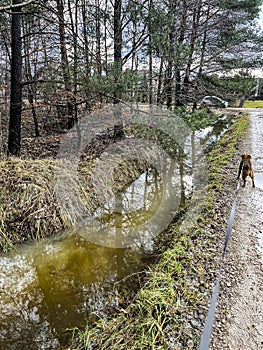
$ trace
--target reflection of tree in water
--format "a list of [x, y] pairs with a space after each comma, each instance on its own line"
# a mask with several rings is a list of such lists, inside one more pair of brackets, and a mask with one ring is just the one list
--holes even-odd
[[22, 254], [8, 257], [1, 257], [0, 262], [1, 266], [0, 291], [0, 349], [23, 349], [34, 350], [39, 348], [43, 349], [57, 349], [59, 345], [56, 335], [52, 332], [52, 327], [46, 314], [41, 313], [42, 305], [46, 306], [41, 288], [39, 288], [36, 276], [35, 269], [29, 264], [27, 259]]
[[222, 136], [229, 128], [232, 124], [234, 119], [230, 116], [222, 116], [222, 117], [215, 121], [213, 125], [206, 129], [208, 130], [208, 131], [202, 139], [201, 144], [205, 146], [205, 152], [209, 152]]
[[121, 246], [125, 239], [129, 234], [129, 229], [136, 228], [148, 222], [162, 206], [166, 206], [168, 210], [173, 210], [173, 206], [178, 207], [185, 206], [186, 189], [184, 176], [186, 172], [185, 168], [186, 164], [184, 161], [185, 157], [184, 151], [181, 148], [177, 153], [177, 159], [173, 159], [166, 156], [162, 158], [162, 167], [158, 169], [153, 166], [149, 168], [122, 193], [117, 193], [109, 204], [108, 203], [96, 213], [96, 218], [100, 223], [102, 228], [111, 229], [111, 235], [115, 237], [117, 246]]

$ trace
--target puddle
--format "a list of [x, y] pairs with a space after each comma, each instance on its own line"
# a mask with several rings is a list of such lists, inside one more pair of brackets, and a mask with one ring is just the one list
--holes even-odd
[[258, 188], [263, 189], [263, 173], [256, 173], [255, 171], [255, 186]]
[[110, 308], [118, 306], [118, 289], [114, 289], [114, 284], [130, 274], [143, 270], [143, 252], [139, 252], [129, 249], [115, 249], [98, 246], [86, 241], [81, 237], [73, 234], [69, 237], [24, 247], [14, 256], [2, 256], [0, 260], [1, 269], [0, 282], [1, 303], [0, 308], [0, 349], [56, 349], [62, 344], [67, 342], [65, 329], [72, 328], [83, 323], [87, 319], [91, 317], [92, 313], [106, 307]]
[[198, 132], [200, 137], [202, 138], [202, 144], [203, 144], [205, 148], [205, 152], [208, 153], [211, 151], [214, 146], [224, 134], [232, 124], [233, 122], [232, 118], [225, 115], [222, 115], [224, 116], [218, 118], [212, 125]]
[[259, 230], [258, 239], [258, 249], [261, 255], [261, 259], [263, 264], [263, 228], [260, 232]]
[[[156, 240], [152, 235], [153, 230], [159, 230], [174, 217], [179, 206], [183, 206], [187, 197], [192, 191], [197, 180], [192, 175], [193, 158], [198, 158], [198, 144], [211, 145], [228, 128], [226, 123], [218, 122], [215, 131], [209, 127], [203, 132], [194, 133], [185, 141], [185, 151], [189, 156], [176, 164], [167, 160], [165, 172], [161, 175], [153, 166], [144, 173], [122, 193], [117, 195], [102, 208], [98, 209], [94, 215], [101, 231], [107, 230], [108, 236], [124, 242], [128, 231], [134, 230], [134, 238], [130, 248], [118, 248], [102, 246], [90, 239], [90, 228], [87, 224], [80, 233], [72, 232], [56, 238], [44, 240], [38, 244], [25, 245], [12, 254], [0, 254], [0, 349], [50, 349], [57, 349], [67, 344], [68, 335], [64, 330], [83, 325], [87, 319], [119, 306], [123, 288], [134, 290], [138, 288], [136, 280], [128, 277], [144, 270], [151, 260], [150, 256]], [[145, 225], [153, 215], [152, 225]]]

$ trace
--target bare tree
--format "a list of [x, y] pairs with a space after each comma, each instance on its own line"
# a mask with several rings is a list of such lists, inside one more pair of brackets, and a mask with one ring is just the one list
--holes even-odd
[[11, 155], [18, 156], [20, 155], [21, 131], [21, 121], [22, 99], [22, 55], [21, 32], [21, 7], [17, 6], [23, 2], [20, 0], [13, 0], [13, 5], [16, 5], [12, 9], [12, 14], [11, 35], [12, 39], [11, 44], [11, 85], [10, 108], [9, 128], [8, 145], [8, 151]]
[[122, 23], [121, 19], [122, 9], [122, 0], [115, 0], [114, 3], [114, 58], [114, 85], [115, 83], [114, 92], [114, 102], [117, 103], [120, 101], [122, 93], [120, 83], [120, 79], [122, 68]]

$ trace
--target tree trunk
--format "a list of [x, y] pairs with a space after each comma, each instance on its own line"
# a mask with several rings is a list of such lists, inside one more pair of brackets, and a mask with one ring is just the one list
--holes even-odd
[[[25, 21], [23, 21], [23, 32], [25, 36], [24, 43], [24, 57], [25, 55], [24, 64], [24, 73], [27, 81], [33, 81], [31, 66], [32, 62], [30, 60], [30, 28], [33, 28], [33, 21], [26, 17]], [[35, 89], [29, 84], [27, 88], [28, 90], [28, 101], [31, 107], [35, 130], [35, 136], [38, 137], [40, 136], [39, 125], [38, 123], [36, 110], [34, 105]], [[37, 59], [34, 63], [33, 61], [35, 68], [38, 64], [38, 60]], [[36, 67], [35, 70], [36, 72]]]
[[77, 11], [78, 5], [78, 0], [75, 0], [75, 7], [76, 8], [72, 9], [72, 1], [68, 0], [68, 4], [69, 14], [71, 25], [71, 31], [73, 35], [73, 58], [74, 62], [73, 69], [73, 96], [68, 103], [68, 111], [69, 115], [68, 124], [68, 129], [71, 129], [78, 121], [77, 97], [78, 73], [78, 54], [77, 50], [78, 32], [78, 15]]
[[163, 103], [162, 98], [162, 92], [163, 76], [163, 67], [164, 61], [163, 63], [163, 58], [161, 57], [159, 72], [158, 78], [157, 91], [157, 95], [156, 100], [157, 98], [157, 104], [158, 106], [162, 104]]
[[101, 5], [99, 1], [100, 0], [96, 0], [96, 16], [95, 20], [96, 40], [96, 68], [97, 66], [96, 72], [98, 76], [101, 76], [102, 72], [101, 55], [101, 27], [100, 23], [101, 19], [100, 17], [101, 13], [100, 7]]
[[148, 24], [149, 44], [148, 42], [149, 48], [149, 104], [152, 105], [153, 101], [153, 52], [152, 47], [153, 45], [152, 40], [153, 30], [152, 25], [152, 21], [151, 17], [153, 5], [152, 0], [150, 0], [149, 3], [149, 11], [150, 15], [148, 20]]
[[[8, 144], [8, 150], [9, 154], [16, 156], [20, 156], [21, 130], [21, 121], [22, 99], [22, 56], [21, 33], [21, 13], [20, 15], [21, 8], [12, 9], [11, 39], [12, 37], [11, 48], [11, 86], [10, 109], [9, 129]], [[13, 5], [21, 4], [21, 0], [13, 0]]]
[[[175, 79], [175, 105], [180, 107], [183, 103], [182, 102], [182, 96], [181, 87], [182, 84], [181, 79], [181, 60], [180, 58], [181, 54], [181, 50], [179, 49], [178, 48], [175, 57], [175, 75], [174, 73]], [[180, 28], [178, 40], [179, 44], [179, 48], [184, 43], [187, 25], [187, 12], [188, 14], [187, 2], [188, 1], [184, 0], [181, 3], [181, 11], [182, 13], [180, 19]]]
[[166, 75], [166, 85], [165, 83], [166, 99], [167, 109], [171, 109], [173, 100], [174, 77], [174, 63], [176, 52], [176, 21], [177, 1], [170, 1], [169, 6], [169, 12], [168, 16], [169, 22], [170, 27], [168, 41], [169, 39], [169, 48], [168, 59]]
[[114, 102], [115, 104], [119, 102], [120, 102], [121, 96], [122, 96], [120, 82], [120, 77], [122, 70], [122, 56], [121, 52], [122, 46], [122, 31], [121, 18], [122, 0], [115, 0], [114, 7], [114, 84]]
[[64, 9], [64, 7], [63, 0], [57, 0], [57, 9], [59, 25], [60, 48], [61, 60], [63, 75], [64, 82], [66, 91], [70, 91], [69, 83], [70, 81], [70, 77], [68, 67], [68, 61], [66, 44], [65, 33]]
[[184, 82], [183, 86], [184, 88], [183, 92], [186, 99], [187, 98], [188, 100], [189, 86], [190, 81], [191, 67], [193, 62], [194, 52], [196, 47], [196, 43], [198, 38], [198, 29], [200, 24], [201, 14], [202, 2], [201, 0], [197, 0], [195, 4], [194, 12], [193, 13], [193, 17], [192, 22], [193, 20], [191, 35], [190, 45], [189, 49], [190, 49], [188, 57], [188, 60], [185, 72]]

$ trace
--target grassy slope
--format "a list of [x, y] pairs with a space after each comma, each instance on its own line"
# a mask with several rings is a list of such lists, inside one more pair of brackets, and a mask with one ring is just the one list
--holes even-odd
[[246, 108], [263, 108], [263, 101], [257, 100], [253, 101], [245, 101], [243, 107]]
[[[228, 181], [224, 176], [229, 164], [236, 155], [237, 146], [248, 125], [248, 116], [239, 116], [228, 132], [224, 136], [214, 150], [210, 153], [208, 161], [209, 173], [209, 183], [205, 208], [196, 223], [185, 234], [180, 233], [178, 224], [171, 224], [167, 233], [173, 236], [173, 245], [164, 252], [158, 264], [148, 269], [144, 285], [130, 304], [126, 309], [120, 309], [117, 316], [107, 320], [102, 319], [94, 326], [87, 325], [85, 330], [75, 330], [72, 349], [173, 349], [197, 349], [205, 317], [207, 306], [220, 258], [221, 249], [224, 239], [223, 233], [226, 226], [226, 217], [217, 217], [215, 207]], [[235, 185], [232, 181], [230, 186], [232, 191]], [[227, 207], [223, 202], [223, 208]]]

